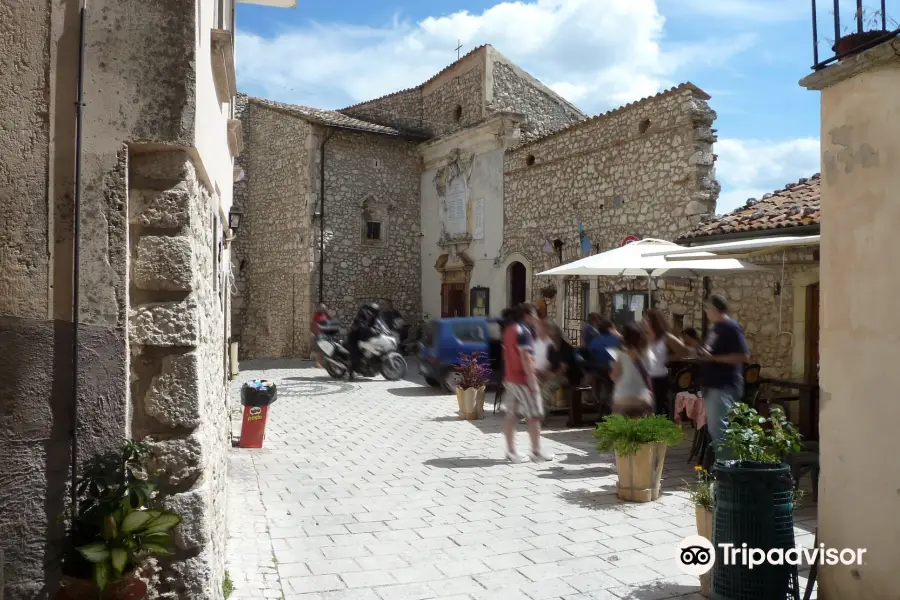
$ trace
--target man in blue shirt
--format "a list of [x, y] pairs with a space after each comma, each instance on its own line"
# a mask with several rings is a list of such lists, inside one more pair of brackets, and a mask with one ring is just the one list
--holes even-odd
[[[715, 447], [720, 440], [727, 425], [728, 412], [742, 399], [744, 391], [744, 382], [743, 378], [744, 366], [750, 359], [750, 351], [743, 331], [739, 324], [729, 316], [729, 305], [723, 296], [713, 295], [705, 307], [706, 313], [713, 326], [699, 358], [705, 363], [702, 374], [703, 394], [708, 430]], [[717, 459], [723, 460], [728, 458], [727, 452], [717, 450]]]

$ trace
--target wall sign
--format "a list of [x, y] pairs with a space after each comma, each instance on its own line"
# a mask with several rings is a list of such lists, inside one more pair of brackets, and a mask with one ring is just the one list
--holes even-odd
[[622, 245], [623, 246], [639, 241], [639, 237], [632, 235], [628, 235], [630, 236], [626, 236], [623, 240]]
[[474, 223], [473, 240], [480, 240], [484, 238], [484, 215], [485, 201], [483, 198], [475, 199], [474, 206]]
[[456, 176], [449, 184], [446, 199], [446, 229], [449, 234], [454, 235], [466, 234], [467, 228], [467, 186], [464, 178], [460, 176]]
[[484, 287], [475, 287], [470, 290], [470, 316], [486, 316], [490, 313], [489, 302], [489, 289]]

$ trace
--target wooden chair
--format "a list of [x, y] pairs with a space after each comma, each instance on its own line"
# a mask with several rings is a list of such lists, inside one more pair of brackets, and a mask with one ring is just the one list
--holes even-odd
[[754, 363], [746, 366], [744, 370], [744, 394], [742, 402], [749, 404], [754, 400], [761, 385], [761, 368], [760, 364]]
[[[709, 443], [708, 429], [705, 425], [699, 429], [692, 423], [695, 429], [695, 433], [690, 453], [688, 459], [688, 463], [692, 462], [696, 457], [702, 462], [707, 447]], [[673, 385], [676, 395], [683, 392], [694, 393], [695, 389], [694, 385], [696, 379], [694, 370], [691, 366], [680, 370], [673, 379]]]
[[817, 504], [818, 494], [818, 486], [820, 471], [818, 444], [817, 442], [809, 442], [803, 444], [802, 450], [790, 456], [787, 461], [790, 466], [795, 490], [799, 488], [800, 481], [805, 474], [810, 473], [812, 480], [812, 492], [813, 502]]

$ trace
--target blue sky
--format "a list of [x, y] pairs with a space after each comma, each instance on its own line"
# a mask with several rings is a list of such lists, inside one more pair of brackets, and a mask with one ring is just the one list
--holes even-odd
[[[455, 59], [458, 38], [464, 50], [489, 42], [505, 56], [593, 115], [689, 80], [709, 92], [718, 115], [717, 177], [724, 187], [718, 207], [720, 213], [819, 170], [819, 94], [802, 89], [797, 81], [810, 72], [812, 50], [809, 0], [521, 0], [517, 2], [494, 0], [304, 0], [292, 11], [238, 3], [237, 24], [238, 81], [241, 91], [271, 99], [325, 108], [338, 108], [421, 83]], [[822, 11], [820, 30], [830, 27], [830, 16]]]

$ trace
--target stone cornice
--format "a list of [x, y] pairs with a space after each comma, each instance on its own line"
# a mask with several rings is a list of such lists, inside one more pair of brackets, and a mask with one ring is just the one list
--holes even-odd
[[894, 38], [863, 52], [842, 59], [838, 62], [819, 71], [813, 73], [800, 80], [799, 84], [810, 90], [822, 90], [870, 70], [882, 67], [889, 67], [900, 68], [900, 38]]
[[448, 156], [457, 148], [468, 154], [479, 154], [506, 147], [517, 142], [518, 124], [524, 120], [524, 115], [504, 112], [495, 114], [477, 123], [442, 137], [419, 144], [419, 150], [426, 170], [448, 163]]

